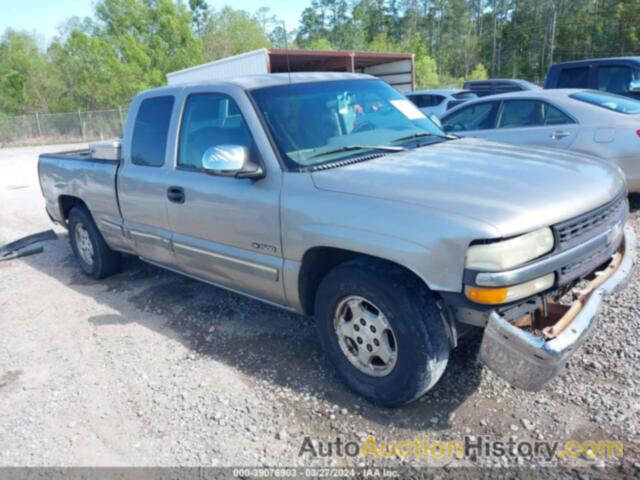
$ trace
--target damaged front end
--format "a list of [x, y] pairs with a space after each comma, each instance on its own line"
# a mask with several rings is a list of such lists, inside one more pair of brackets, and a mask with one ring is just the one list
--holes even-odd
[[495, 310], [489, 314], [480, 350], [480, 360], [497, 374], [516, 387], [532, 391], [540, 389], [560, 372], [576, 349], [596, 326], [598, 314], [604, 296], [620, 290], [628, 281], [634, 269], [636, 254], [636, 239], [632, 227], [628, 226], [624, 228], [624, 240], [607, 265], [591, 274], [588, 285], [583, 289], [572, 291], [573, 301], [570, 306], [546, 300], [543, 305], [511, 322]]
[[485, 327], [480, 353], [481, 361], [513, 385], [528, 390], [538, 390], [559, 373], [571, 355], [595, 327], [603, 297], [622, 288], [630, 278], [636, 261], [636, 238], [633, 228], [626, 224], [629, 208], [625, 190], [608, 203], [594, 210], [556, 225], [516, 237], [491, 243], [471, 244], [467, 253], [464, 281], [467, 304], [455, 307], [455, 317], [459, 322]]

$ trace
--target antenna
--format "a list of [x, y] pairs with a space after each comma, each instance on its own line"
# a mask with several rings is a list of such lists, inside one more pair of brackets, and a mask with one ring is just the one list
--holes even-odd
[[290, 84], [292, 83], [291, 76], [291, 70], [289, 53], [288, 40], [287, 36], [288, 37], [285, 20], [284, 22], [284, 19], [282, 22], [284, 34], [284, 40], [286, 56], [287, 68], [289, 83]]

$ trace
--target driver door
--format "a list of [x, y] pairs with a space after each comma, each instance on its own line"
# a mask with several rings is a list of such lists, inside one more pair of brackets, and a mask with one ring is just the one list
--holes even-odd
[[172, 240], [178, 267], [185, 272], [216, 284], [279, 303], [284, 303], [284, 290], [282, 284], [282, 264], [279, 219], [279, 197], [281, 176], [272, 171], [260, 180], [211, 175], [202, 171], [202, 159], [206, 150], [220, 145], [239, 145], [247, 148], [254, 162], [261, 163], [259, 151], [244, 116], [231, 96], [226, 93], [209, 91], [189, 94], [184, 101], [174, 167], [170, 173], [170, 186], [182, 194], [168, 205], [169, 223], [173, 232]]

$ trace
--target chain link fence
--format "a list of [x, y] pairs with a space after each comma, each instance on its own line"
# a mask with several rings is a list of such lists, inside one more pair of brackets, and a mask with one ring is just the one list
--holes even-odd
[[82, 142], [101, 140], [120, 137], [122, 132], [126, 115], [126, 108], [121, 107], [109, 110], [80, 111], [68, 113], [42, 114], [35, 114], [7, 117], [0, 116], [0, 147]]

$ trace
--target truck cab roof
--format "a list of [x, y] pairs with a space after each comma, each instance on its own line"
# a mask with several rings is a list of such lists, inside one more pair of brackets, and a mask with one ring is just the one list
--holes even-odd
[[319, 82], [326, 82], [344, 80], [355, 80], [376, 79], [376, 77], [366, 74], [338, 72], [292, 72], [291, 74], [283, 73], [269, 74], [247, 75], [228, 78], [210, 82], [201, 82], [160, 87], [141, 92], [145, 94], [157, 94], [173, 92], [187, 88], [206, 85], [234, 85], [246, 90], [251, 90], [261, 88], [290, 84], [295, 84]]
[[627, 62], [635, 62], [640, 63], [640, 56], [625, 56], [621, 57], [616, 57], [598, 58], [578, 60], [556, 63], [550, 68], [559, 67], [573, 67], [596, 64], [618, 63], [622, 61]]

